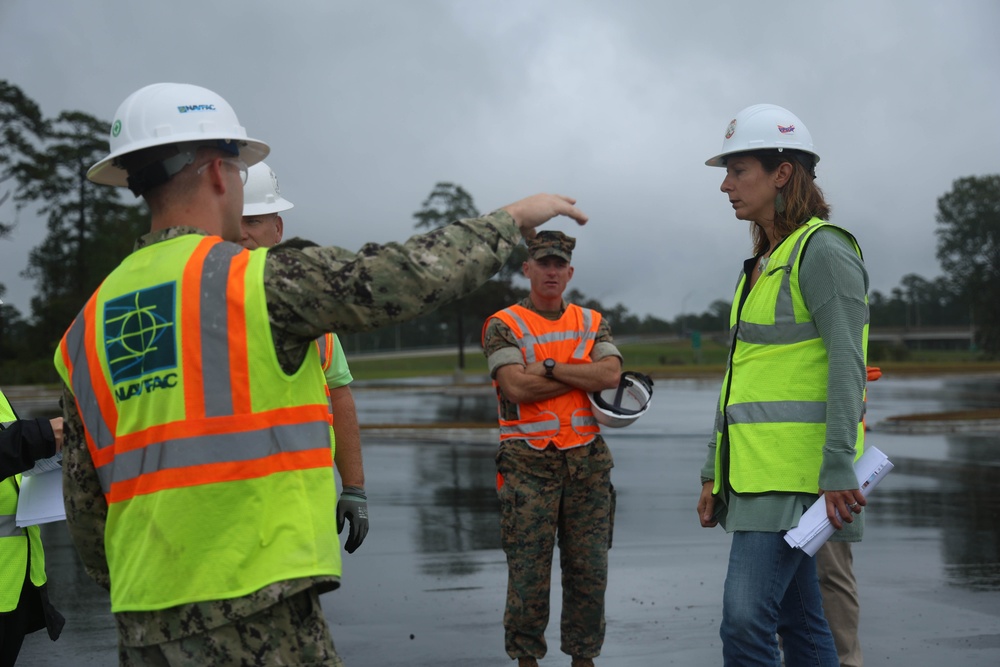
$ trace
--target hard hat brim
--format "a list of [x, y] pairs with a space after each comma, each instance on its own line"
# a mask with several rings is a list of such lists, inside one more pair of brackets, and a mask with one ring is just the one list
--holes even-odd
[[246, 217], [257, 216], [279, 213], [292, 209], [294, 205], [284, 198], [280, 198], [272, 203], [265, 203], [245, 204], [242, 215]]
[[91, 167], [87, 173], [87, 178], [94, 183], [119, 187], [128, 187], [128, 175], [127, 171], [117, 166], [114, 162], [122, 156], [148, 148], [169, 144], [191, 142], [202, 143], [218, 139], [237, 141], [240, 145], [240, 156], [249, 167], [265, 159], [269, 153], [270, 149], [268, 144], [259, 140], [247, 138], [236, 138], [229, 136], [216, 136], [201, 134], [187, 134], [174, 137], [168, 143], [160, 138], [152, 138], [142, 142], [132, 143], [125, 148], [110, 154]]
[[749, 149], [743, 148], [736, 150], [721, 153], [705, 161], [705, 166], [726, 168], [726, 159], [730, 156], [745, 153], [752, 153], [760, 150], [797, 151], [808, 154], [814, 157], [816, 164], [820, 161], [819, 155], [812, 151], [795, 146], [762, 146], [759, 148]]

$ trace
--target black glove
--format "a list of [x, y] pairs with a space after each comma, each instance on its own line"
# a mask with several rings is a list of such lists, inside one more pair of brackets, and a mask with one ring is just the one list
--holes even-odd
[[367, 498], [363, 489], [359, 487], [344, 487], [337, 505], [337, 526], [338, 534], [343, 531], [345, 518], [350, 519], [350, 529], [345, 548], [348, 553], [353, 553], [362, 543], [367, 535], [369, 526], [368, 519]]

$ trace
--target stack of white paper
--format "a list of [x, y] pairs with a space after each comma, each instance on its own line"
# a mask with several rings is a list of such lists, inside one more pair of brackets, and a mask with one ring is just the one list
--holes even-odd
[[[834, 534], [835, 530], [826, 513], [826, 499], [821, 496], [801, 517], [798, 526], [788, 531], [785, 536], [786, 542], [794, 548], [800, 548], [810, 556], [814, 556], [821, 546]], [[865, 497], [894, 467], [885, 454], [875, 447], [868, 447], [865, 452], [854, 464], [860, 490]]]
[[18, 505], [15, 522], [17, 527], [21, 527], [62, 520], [66, 518], [62, 492], [62, 470], [60, 465], [54, 469], [27, 477], [23, 477], [18, 500]]

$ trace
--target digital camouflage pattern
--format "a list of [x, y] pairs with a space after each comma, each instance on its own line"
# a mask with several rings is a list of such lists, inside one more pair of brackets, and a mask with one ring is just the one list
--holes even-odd
[[[611, 451], [600, 434], [589, 445], [562, 450], [550, 447], [539, 451], [518, 438], [501, 442], [496, 458], [501, 509], [501, 538], [508, 564], [508, 591], [504, 617], [506, 653], [512, 658], [545, 656], [547, 649], [544, 633], [549, 617], [550, 582], [554, 544], [559, 539], [563, 593], [561, 620], [561, 651], [575, 657], [590, 658], [600, 655], [605, 630], [604, 605], [608, 565], [607, 553], [612, 543], [615, 503], [615, 493], [610, 481], [610, 470], [614, 465]], [[524, 357], [510, 328], [498, 318], [489, 319], [484, 330], [484, 350], [492, 374], [503, 365], [524, 363]], [[610, 356], [622, 357], [613, 342], [607, 318], [602, 318], [591, 354], [592, 362]], [[517, 418], [517, 406], [497, 387], [498, 409], [505, 420]], [[539, 311], [528, 296], [518, 304], [555, 321], [565, 312], [565, 302], [560, 312]]]
[[[593, 658], [600, 654], [605, 632], [604, 600], [607, 583], [608, 556], [613, 534], [615, 492], [610, 482], [611, 455], [605, 443], [560, 452], [552, 448], [538, 451], [519, 443], [504, 441], [496, 457], [498, 471], [503, 481], [498, 490], [501, 507], [501, 540], [508, 562], [508, 589], [504, 620], [506, 653], [513, 658], [527, 656], [542, 658], [548, 652], [544, 634], [549, 618], [550, 580], [555, 542], [558, 535], [563, 593], [560, 631], [562, 652], [572, 656]], [[575, 452], [592, 449], [591, 456], [570, 456]]]
[[311, 341], [323, 332], [335, 331], [341, 334], [370, 330], [423, 315], [477, 288], [498, 271], [522, 238], [511, 216], [502, 210], [481, 218], [460, 221], [411, 238], [404, 243], [366, 244], [355, 254], [340, 248], [313, 247], [299, 250], [277, 246], [269, 251], [264, 277], [269, 313], [279, 358], [284, 368], [297, 368]]
[[532, 259], [540, 259], [547, 256], [557, 256], [570, 263], [573, 249], [575, 248], [576, 240], [560, 231], [544, 230], [537, 232], [535, 238], [526, 242], [529, 255]]
[[[348, 332], [368, 330], [422, 315], [478, 287], [499, 269], [522, 238], [511, 216], [502, 210], [480, 218], [461, 221], [409, 239], [405, 243], [367, 244], [356, 254], [341, 248], [289, 247], [253, 251], [269, 253], [265, 268], [264, 285], [275, 348], [282, 368], [289, 373], [297, 371], [315, 339], [328, 331]], [[164, 610], [115, 614], [120, 638], [126, 646], [146, 646], [191, 637], [253, 615], [299, 592], [312, 588], [321, 593], [336, 588], [340, 582], [333, 576], [278, 582], [245, 597], [183, 605]], [[68, 527], [75, 546], [89, 575], [104, 588], [110, 589], [104, 542], [107, 506], [87, 445], [84, 431], [72, 392], [64, 386], [64, 436], [63, 459], [64, 495]], [[183, 235], [205, 233], [193, 227], [175, 227], [146, 234], [136, 242], [136, 249]]]
[[230, 665], [242, 667], [308, 665], [331, 667], [343, 667], [344, 663], [337, 654], [315, 590], [308, 590], [266, 608], [253, 616], [238, 618], [233, 622], [214, 630], [151, 646], [132, 647], [119, 645], [119, 664], [124, 667], [201, 667], [205, 665]]

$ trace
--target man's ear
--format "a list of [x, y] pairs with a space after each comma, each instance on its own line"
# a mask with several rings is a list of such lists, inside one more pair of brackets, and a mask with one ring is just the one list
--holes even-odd
[[215, 191], [221, 194], [227, 191], [226, 179], [223, 170], [223, 163], [221, 158], [213, 158], [208, 164], [206, 169], [210, 184]]
[[277, 238], [276, 243], [281, 242], [283, 235], [283, 221], [280, 215], [276, 215], [276, 226]]

